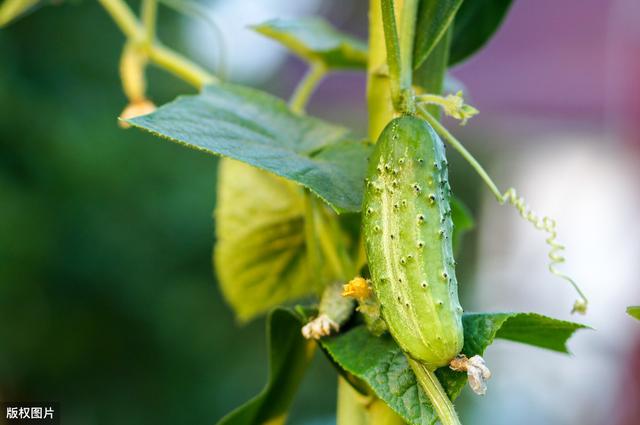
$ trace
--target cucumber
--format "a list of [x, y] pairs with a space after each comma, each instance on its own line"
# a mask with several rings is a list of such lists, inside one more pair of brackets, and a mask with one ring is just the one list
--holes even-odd
[[374, 290], [381, 307], [381, 312], [392, 336], [406, 353], [432, 370], [447, 364], [461, 351], [463, 343], [462, 309], [458, 299], [452, 244], [452, 224], [447, 166], [443, 143], [426, 121], [412, 116], [402, 116], [391, 121], [382, 132], [370, 158], [363, 205], [363, 224], [368, 262]]

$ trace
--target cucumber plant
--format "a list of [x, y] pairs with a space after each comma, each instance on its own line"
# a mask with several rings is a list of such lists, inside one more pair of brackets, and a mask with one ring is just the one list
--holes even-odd
[[[466, 208], [452, 195], [443, 140], [467, 160], [500, 203], [512, 204], [522, 217], [548, 234], [550, 271], [573, 285], [579, 296], [572, 310], [584, 314], [588, 302], [574, 281], [556, 268], [563, 260], [554, 219], [535, 214], [513, 188], [502, 193], [479, 163], [439, 120], [442, 112], [465, 123], [479, 111], [465, 103], [461, 93], [442, 95], [447, 68], [476, 53], [498, 28], [512, 1], [488, 3], [477, 0], [369, 0], [369, 44], [339, 31], [319, 18], [292, 20], [277, 19], [257, 24], [251, 29], [286, 46], [310, 66], [288, 102], [250, 87], [233, 84], [159, 42], [156, 32], [156, 19], [159, 3], [194, 17], [204, 13], [197, 4], [172, 0], [142, 0], [139, 17], [124, 0], [97, 1], [126, 37], [119, 70], [128, 104], [119, 118], [122, 127], [135, 127], [195, 149], [222, 157], [219, 171], [216, 219], [219, 234], [214, 249], [215, 267], [223, 295], [242, 323], [268, 312], [270, 377], [262, 393], [219, 420], [219, 424], [283, 423], [305, 370], [317, 347], [327, 356], [338, 375], [337, 424], [461, 424], [453, 403], [467, 381], [477, 394], [484, 394], [490, 373], [481, 356], [496, 337], [567, 353], [566, 342], [575, 331], [586, 326], [529, 313], [464, 313], [459, 303], [454, 256], [460, 234], [474, 223]], [[347, 128], [306, 115], [305, 107], [323, 77], [336, 70], [366, 71], [369, 137], [360, 137]], [[146, 88], [145, 71], [152, 63], [194, 86], [197, 91], [156, 109]], [[48, 2], [40, 0], [5, 0], [0, 6], [0, 27]], [[310, 304], [294, 305], [303, 298], [316, 300]]]

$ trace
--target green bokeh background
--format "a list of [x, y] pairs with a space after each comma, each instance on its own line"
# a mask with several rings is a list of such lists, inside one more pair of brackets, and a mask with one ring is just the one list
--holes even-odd
[[[105, 13], [91, 1], [70, 6], [46, 8], [0, 31], [0, 401], [60, 400], [64, 424], [211, 424], [228, 411], [260, 391], [267, 374], [263, 319], [240, 328], [222, 300], [211, 269], [210, 257], [215, 228], [211, 214], [215, 202], [216, 159], [157, 139], [134, 130], [123, 131], [116, 126], [116, 117], [126, 103], [118, 81], [117, 66], [123, 39]], [[335, 375], [319, 354], [296, 401], [293, 423], [303, 423], [332, 414], [335, 397]], [[192, 89], [157, 70], [150, 72], [154, 98], [160, 104]], [[161, 29], [166, 38], [177, 28], [166, 18]]]

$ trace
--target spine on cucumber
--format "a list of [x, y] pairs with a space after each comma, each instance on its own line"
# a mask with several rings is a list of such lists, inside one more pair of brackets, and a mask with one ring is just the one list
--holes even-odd
[[429, 124], [423, 120], [412, 116], [405, 116], [392, 120], [382, 132], [371, 156], [367, 176], [363, 208], [363, 224], [367, 255], [374, 289], [380, 303], [382, 314], [391, 334], [405, 352], [431, 369], [446, 365], [461, 351], [463, 343], [462, 310], [458, 299], [454, 260], [452, 250], [452, 234], [453, 226], [449, 199], [451, 190], [448, 181], [447, 163], [443, 144]]

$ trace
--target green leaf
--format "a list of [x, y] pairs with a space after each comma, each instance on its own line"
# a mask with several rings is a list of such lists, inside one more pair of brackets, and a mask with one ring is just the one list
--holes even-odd
[[475, 221], [469, 209], [461, 200], [454, 196], [451, 199], [451, 206], [453, 225], [454, 223], [452, 240], [454, 253], [458, 253], [464, 235], [475, 227]]
[[298, 315], [287, 309], [280, 308], [273, 311], [269, 316], [267, 323], [267, 339], [269, 358], [269, 374], [267, 383], [263, 390], [254, 398], [236, 409], [219, 421], [216, 425], [260, 425], [268, 423], [274, 425], [285, 424], [287, 413], [300, 382], [313, 356], [315, 343], [305, 340], [302, 336], [300, 330], [302, 323]]
[[627, 312], [628, 314], [636, 319], [640, 320], [640, 306], [630, 306], [628, 307], [627, 308]]
[[306, 295], [317, 289], [310, 282], [304, 232], [304, 198], [300, 187], [279, 177], [234, 160], [224, 159], [219, 167], [217, 206], [215, 212], [217, 239], [214, 251], [215, 268], [223, 295], [232, 307], [240, 321], [246, 321], [280, 304]]
[[303, 59], [310, 62], [323, 62], [328, 68], [339, 69], [366, 69], [368, 57], [367, 44], [355, 38], [340, 32], [324, 20], [317, 18], [303, 18], [301, 19], [276, 19], [251, 27], [256, 31], [281, 43]]
[[5, 26], [16, 19], [30, 11], [36, 6], [42, 3], [42, 0], [5, 0], [0, 6], [0, 28]]
[[128, 120], [131, 124], [168, 139], [208, 153], [226, 156], [249, 164], [299, 183], [318, 195], [338, 212], [355, 212], [361, 209], [363, 183], [370, 146], [366, 142], [356, 141], [347, 129], [311, 117], [296, 115], [289, 110], [285, 102], [264, 92], [246, 87], [229, 84], [207, 86], [199, 95], [183, 96], [147, 115]]
[[512, 4], [512, 0], [465, 0], [456, 15], [453, 27], [453, 40], [450, 53], [449, 66], [459, 63], [468, 58], [483, 47], [498, 29]]
[[413, 60], [415, 69], [419, 68], [427, 58], [445, 33], [452, 22], [457, 10], [463, 2], [460, 0], [421, 0], [419, 6], [416, 27], [416, 32], [414, 44]]
[[[321, 345], [335, 363], [349, 373], [366, 382], [377, 396], [383, 400], [411, 425], [432, 425], [437, 418], [425, 394], [419, 386], [403, 352], [390, 336], [375, 337], [368, 332], [364, 326], [360, 325], [342, 334], [321, 340]], [[463, 316], [465, 342], [463, 352], [466, 356], [481, 355], [496, 337], [506, 339], [566, 353], [566, 341], [577, 330], [585, 327], [584, 325], [562, 321], [531, 313], [468, 313]], [[466, 383], [466, 375], [443, 367], [435, 372], [452, 400], [456, 398]]]

